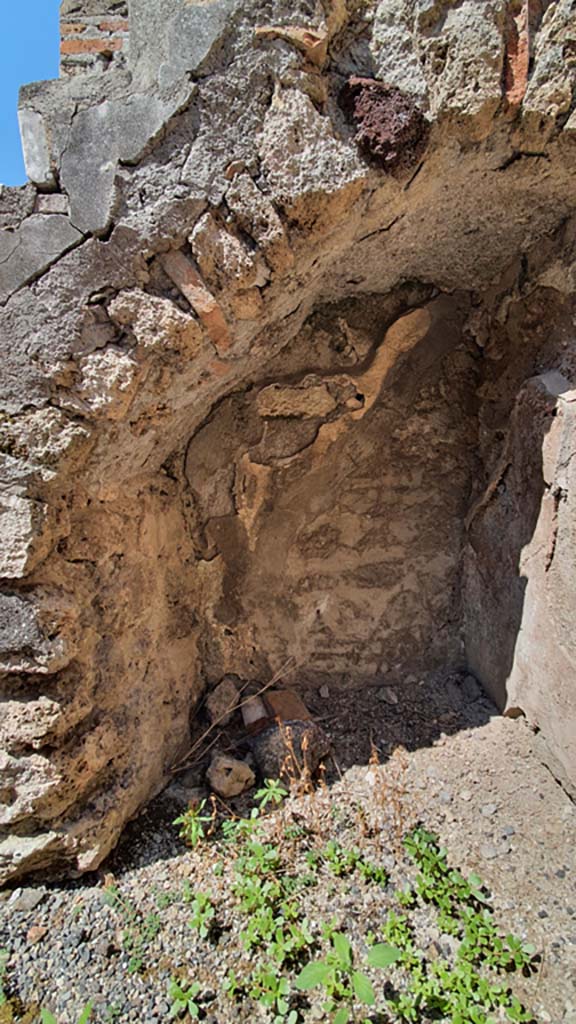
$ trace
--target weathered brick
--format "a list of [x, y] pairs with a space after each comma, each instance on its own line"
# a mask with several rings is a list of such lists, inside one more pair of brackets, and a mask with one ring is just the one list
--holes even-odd
[[86, 25], [83, 23], [77, 22], [79, 23], [62, 23], [60, 27], [62, 35], [68, 35], [80, 33], [86, 29]]
[[528, 82], [530, 58], [530, 19], [529, 0], [523, 0], [516, 12], [511, 5], [507, 13], [506, 40], [506, 52], [504, 72], [504, 80], [506, 100], [511, 108], [516, 109], [523, 101]]
[[62, 40], [60, 48], [61, 54], [103, 53], [120, 50], [123, 45], [123, 39], [119, 38], [109, 39], [102, 38], [94, 39], [70, 39]]
[[115, 20], [101, 21], [98, 26], [101, 31], [112, 32], [127, 32], [129, 29], [129, 23], [128, 19], [117, 19]]
[[221, 309], [215, 298], [206, 286], [201, 276], [187, 257], [179, 251], [173, 251], [166, 254], [161, 261], [165, 271], [190, 304], [192, 308], [204, 325], [219, 355], [221, 355], [229, 349], [231, 341], [228, 325]]

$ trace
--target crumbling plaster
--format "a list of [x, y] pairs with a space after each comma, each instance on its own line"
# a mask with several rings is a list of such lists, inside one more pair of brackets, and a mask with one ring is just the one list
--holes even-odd
[[[306, 679], [356, 685], [381, 672], [404, 673], [428, 664], [471, 665], [502, 706], [521, 706], [545, 736], [562, 779], [576, 779], [567, 736], [576, 715], [571, 619], [576, 604], [571, 549], [574, 239], [574, 3], [570, 0], [512, 7], [501, 0], [385, 0], [368, 2], [131, 0], [130, 65], [23, 88], [19, 111], [31, 187], [0, 193], [0, 261], [2, 601], [0, 605], [2, 716], [0, 880], [63, 861], [80, 871], [100, 864], [130, 816], [163, 785], [171, 765], [186, 748], [193, 711], [206, 686], [231, 671], [247, 679], [266, 678], [292, 656]], [[350, 75], [383, 80], [419, 107], [430, 125], [426, 151], [390, 174], [370, 162], [339, 99]], [[519, 578], [527, 581], [505, 637], [500, 613]], [[511, 467], [514, 503], [503, 517], [502, 460]], [[556, 412], [554, 431], [542, 426], [540, 408]], [[535, 439], [535, 451], [523, 448], [525, 417]], [[313, 30], [324, 48], [312, 50], [301, 29]], [[535, 488], [522, 495], [530, 457]], [[541, 473], [550, 502], [537, 499]]]

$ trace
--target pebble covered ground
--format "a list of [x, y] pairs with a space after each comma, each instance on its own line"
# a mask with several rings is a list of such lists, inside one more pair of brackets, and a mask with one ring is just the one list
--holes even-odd
[[[540, 1024], [576, 1024], [576, 866], [574, 850], [576, 807], [540, 761], [533, 734], [525, 720], [499, 718], [470, 676], [430, 677], [355, 692], [334, 690], [305, 694], [307, 704], [330, 734], [336, 756], [323, 787], [316, 794], [295, 798], [265, 819], [273, 839], [281, 846], [295, 876], [307, 873], [304, 851], [286, 840], [286, 824], [305, 823], [309, 830], [308, 848], [325, 844], [332, 837], [347, 847], [358, 845], [369, 862], [381, 864], [391, 873], [389, 886], [368, 885], [355, 874], [338, 879], [323, 865], [316, 882], [302, 897], [312, 932], [319, 935], [321, 922], [334, 920], [362, 956], [368, 931], [377, 932], [409, 870], [399, 839], [417, 821], [438, 834], [452, 862], [465, 873], [476, 872], [488, 886], [498, 925], [537, 946], [539, 967], [528, 977], [514, 976], [514, 990]], [[199, 982], [200, 1017], [210, 1024], [238, 1021], [272, 1021], [274, 1016], [248, 997], [234, 1004], [222, 989], [226, 970], [250, 971], [251, 959], [238, 938], [245, 921], [229, 888], [234, 875], [234, 850], [206, 842], [191, 851], [179, 838], [171, 820], [182, 810], [166, 791], [127, 827], [118, 848], [98, 873], [65, 883], [35, 880], [0, 893], [0, 946], [9, 956], [2, 984], [9, 1001], [0, 1010], [0, 1024], [38, 1021], [40, 1006], [51, 1010], [59, 1024], [75, 1024], [88, 999], [94, 1003], [92, 1022], [161, 1022], [169, 1020], [168, 986], [171, 978]], [[191, 900], [196, 892], [210, 893], [216, 910], [215, 926], [207, 939], [190, 927]], [[443, 944], [432, 913], [423, 908], [416, 914], [419, 945], [428, 951]], [[311, 998], [298, 1004], [302, 1020], [330, 1020]], [[241, 798], [238, 813], [246, 814], [250, 802]], [[367, 763], [376, 748], [381, 764]], [[372, 981], [383, 987], [378, 972]], [[395, 1018], [371, 1017], [382, 1022]]]

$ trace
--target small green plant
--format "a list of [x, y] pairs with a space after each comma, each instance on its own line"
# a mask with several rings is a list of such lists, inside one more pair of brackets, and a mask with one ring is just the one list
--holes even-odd
[[122, 932], [122, 945], [125, 952], [129, 954], [128, 967], [128, 973], [132, 974], [142, 972], [146, 959], [146, 951], [158, 934], [161, 928], [161, 923], [158, 914], [152, 913], [144, 915], [138, 910], [130, 900], [122, 896], [117, 886], [110, 886], [104, 890], [104, 899], [107, 904], [115, 909], [123, 918], [125, 927]]
[[288, 792], [282, 784], [280, 780], [266, 779], [262, 788], [256, 792], [254, 798], [259, 806], [260, 810], [264, 810], [269, 804], [278, 805], [288, 796]]
[[221, 829], [222, 836], [225, 841], [233, 842], [237, 842], [250, 837], [255, 837], [258, 833], [261, 827], [260, 816], [260, 812], [258, 808], [253, 808], [248, 818], [232, 818], [226, 819], [222, 822]]
[[0, 1007], [6, 1004], [8, 999], [5, 988], [6, 983], [8, 963], [10, 958], [10, 952], [5, 948], [0, 948]]
[[402, 1021], [417, 1022], [422, 1021], [422, 1015], [447, 1017], [453, 1024], [491, 1024], [492, 1018], [485, 1015], [491, 1011], [502, 1009], [510, 1021], [530, 1023], [532, 1015], [522, 1007], [521, 1003], [504, 985], [492, 982], [475, 971], [469, 963], [461, 962], [452, 968], [446, 961], [440, 959], [430, 964], [421, 963], [411, 971], [407, 988], [389, 999], [389, 1004]]
[[122, 1019], [123, 1009], [120, 1004], [115, 1003], [106, 1008], [104, 1020], [105, 1024], [115, 1024], [113, 1023]]
[[235, 972], [231, 969], [229, 969], [222, 984], [222, 988], [229, 998], [235, 1001], [239, 1001], [245, 997], [246, 993], [246, 984], [245, 980], [239, 978]]
[[409, 900], [400, 901], [409, 906], [419, 898], [437, 909], [439, 926], [443, 932], [460, 939], [453, 965], [442, 959], [429, 963], [422, 952], [415, 948], [412, 931], [406, 915], [389, 914], [384, 929], [384, 937], [402, 949], [401, 964], [408, 976], [406, 987], [389, 998], [388, 1002], [402, 1022], [420, 1022], [423, 1014], [446, 1017], [454, 1024], [492, 1024], [493, 1018], [487, 1016], [491, 1011], [504, 1012], [510, 1022], [531, 1022], [532, 1016], [505, 985], [490, 980], [484, 973], [485, 968], [508, 972], [520, 970], [527, 974], [534, 968], [535, 948], [510, 934], [503, 937], [498, 933], [481, 880], [474, 873], [467, 878], [448, 864], [446, 851], [439, 846], [436, 836], [419, 827], [404, 839], [405, 848], [420, 870]]
[[132, 974], [141, 972], [145, 966], [147, 949], [160, 930], [160, 921], [157, 914], [148, 914], [135, 928], [127, 928], [123, 933], [123, 947], [130, 955], [128, 966], [128, 973]]
[[[78, 1019], [78, 1024], [87, 1024], [92, 1014], [93, 1004], [90, 1000], [86, 1005], [82, 1011], [80, 1016]], [[42, 1024], [58, 1024], [57, 1020], [53, 1014], [48, 1010], [43, 1008], [41, 1011], [41, 1020]]]
[[308, 855], [308, 864], [316, 866], [319, 860], [323, 860], [328, 866], [331, 872], [337, 877], [344, 877], [357, 870], [366, 882], [372, 882], [386, 887], [389, 880], [388, 874], [384, 867], [377, 865], [365, 860], [357, 848], [346, 849], [333, 840], [330, 840], [321, 852], [311, 851]]
[[423, 958], [423, 954], [415, 946], [413, 931], [407, 915], [397, 914], [392, 909], [388, 914], [382, 930], [383, 936], [387, 943], [401, 950], [402, 955], [399, 962], [408, 970], [412, 970], [416, 968]]
[[191, 905], [192, 915], [188, 925], [193, 929], [197, 931], [201, 938], [205, 939], [209, 938], [214, 929], [216, 912], [210, 895], [203, 893], [198, 893], [193, 900]]
[[406, 909], [413, 909], [417, 902], [417, 895], [411, 886], [406, 886], [404, 889], [396, 893], [396, 898], [399, 904]]
[[388, 884], [389, 878], [388, 873], [384, 867], [366, 861], [362, 859], [358, 862], [357, 869], [364, 880], [369, 883], [374, 883], [380, 886], [384, 887]]
[[459, 905], [468, 905], [477, 908], [488, 903], [480, 878], [472, 873], [467, 880], [458, 870], [450, 868], [447, 861], [447, 851], [439, 846], [436, 836], [419, 826], [404, 838], [404, 847], [421, 871], [416, 878], [415, 891], [424, 902], [434, 904], [443, 916], [443, 924], [457, 913]]
[[179, 836], [190, 846], [194, 848], [207, 836], [209, 829], [213, 824], [214, 814], [206, 812], [207, 799], [202, 799], [197, 806], [190, 807], [173, 821], [174, 825], [179, 826]]
[[180, 982], [174, 979], [171, 979], [168, 986], [168, 997], [171, 1002], [169, 1014], [170, 1019], [183, 1017], [186, 1013], [192, 1019], [198, 1019], [200, 1011], [200, 1007], [196, 999], [200, 989], [200, 984], [195, 982], [186, 987]]
[[181, 896], [180, 898], [183, 903], [187, 904], [192, 902], [195, 898], [195, 894], [192, 886], [188, 879], [185, 879], [182, 886]]
[[170, 891], [157, 891], [155, 893], [155, 902], [159, 910], [163, 910], [176, 903], [177, 903], [179, 898], [177, 893]]
[[[313, 960], [301, 970], [295, 981], [296, 987], [304, 991], [318, 987], [324, 988], [326, 998], [323, 1004], [323, 1009], [330, 1014], [334, 1013], [334, 1024], [347, 1024], [351, 1019], [352, 1007], [354, 999], [366, 1006], [373, 1006], [377, 1000], [370, 980], [365, 974], [354, 967], [352, 946], [345, 934], [341, 932], [333, 932], [329, 928], [331, 947], [324, 959]], [[368, 963], [373, 967], [388, 967], [401, 957], [401, 951], [380, 943], [370, 949], [368, 955]]]
[[329, 867], [332, 873], [337, 877], [343, 877], [353, 872], [356, 868], [361, 858], [357, 850], [346, 850], [339, 844], [331, 839], [326, 845], [322, 853], [322, 857]]
[[290, 1010], [289, 998], [290, 992], [290, 983], [286, 977], [278, 974], [274, 966], [263, 966], [256, 969], [251, 976], [249, 995], [257, 1000], [263, 1007], [271, 1009], [274, 1013], [273, 1024], [296, 1024], [299, 1014], [294, 1010]]

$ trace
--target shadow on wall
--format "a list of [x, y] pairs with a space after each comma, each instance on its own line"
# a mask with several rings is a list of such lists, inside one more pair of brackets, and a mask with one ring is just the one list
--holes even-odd
[[521, 709], [537, 732], [541, 729], [556, 752], [552, 768], [563, 781], [572, 774], [570, 766], [576, 656], [572, 611], [575, 599], [575, 554], [567, 513], [570, 495], [569, 476], [571, 471], [570, 432], [573, 438], [576, 395], [568, 379], [556, 370], [526, 380], [517, 394], [503, 450], [486, 489], [467, 517], [468, 543], [465, 556], [464, 587], [466, 650], [469, 665], [501, 710]]
[[522, 625], [528, 577], [522, 574], [522, 554], [530, 545], [536, 529], [546, 488], [543, 473], [543, 447], [555, 413], [556, 397], [549, 392], [541, 378], [533, 378], [523, 386], [517, 398], [503, 452], [483, 495], [471, 510], [467, 519], [468, 539], [465, 569], [465, 603], [467, 615], [467, 654], [471, 670], [476, 672], [499, 707], [503, 709], [509, 705], [509, 683], [515, 661], [515, 654]]

